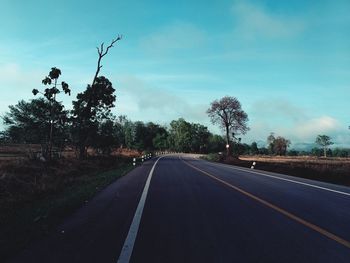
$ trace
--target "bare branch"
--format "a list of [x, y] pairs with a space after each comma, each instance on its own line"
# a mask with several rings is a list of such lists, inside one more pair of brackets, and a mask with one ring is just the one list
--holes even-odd
[[118, 41], [122, 39], [122, 35], [118, 35], [116, 39], [112, 40], [110, 45], [108, 46], [107, 47], [105, 51], [104, 50], [104, 42], [102, 42], [101, 46], [100, 44], [100, 48], [97, 47], [98, 53], [98, 60], [97, 67], [95, 75], [93, 79], [92, 86], [95, 83], [96, 79], [97, 78], [101, 68], [102, 68], [101, 61], [104, 56], [108, 53], [109, 49], [113, 47], [114, 44]]

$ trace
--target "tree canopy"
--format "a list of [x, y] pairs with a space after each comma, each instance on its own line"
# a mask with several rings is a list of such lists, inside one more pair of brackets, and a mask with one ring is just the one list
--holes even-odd
[[[214, 100], [211, 104], [210, 108], [206, 111], [211, 120], [213, 124], [219, 124], [221, 128], [225, 130], [226, 136], [226, 143], [228, 147], [230, 144], [230, 132], [237, 135], [238, 133], [245, 134], [249, 129], [247, 124], [248, 120], [248, 115], [243, 111], [240, 103], [237, 98], [233, 97], [226, 96], [218, 100]], [[227, 156], [230, 152], [229, 146], [227, 149]]]
[[324, 153], [324, 157], [327, 157], [327, 152], [328, 146], [335, 144], [332, 142], [330, 137], [326, 135], [318, 135], [315, 142], [319, 145], [323, 147]]

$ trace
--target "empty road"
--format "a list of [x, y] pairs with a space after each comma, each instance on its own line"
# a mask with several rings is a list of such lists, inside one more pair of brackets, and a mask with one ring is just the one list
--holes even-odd
[[101, 262], [105, 263], [130, 262], [268, 262], [346, 262], [350, 262], [350, 188], [277, 174], [213, 163], [191, 158], [185, 155], [175, 155], [158, 157], [146, 162], [122, 178], [113, 183], [63, 223], [53, 235], [31, 246], [9, 262]]

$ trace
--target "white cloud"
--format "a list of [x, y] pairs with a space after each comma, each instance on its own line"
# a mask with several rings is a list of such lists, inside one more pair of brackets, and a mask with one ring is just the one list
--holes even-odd
[[166, 26], [155, 32], [143, 38], [141, 45], [149, 52], [157, 54], [162, 54], [178, 50], [190, 49], [195, 48], [204, 43], [206, 39], [206, 33], [202, 30], [198, 28], [194, 25], [189, 23], [177, 22], [170, 25]]
[[300, 138], [307, 139], [315, 139], [318, 134], [325, 134], [334, 133], [338, 131], [341, 127], [341, 126], [337, 120], [329, 116], [321, 116], [321, 117], [305, 120], [306, 121], [296, 123], [295, 132], [296, 136]]
[[236, 32], [238, 36], [250, 39], [254, 39], [259, 37], [274, 38], [283, 38], [295, 36], [304, 30], [305, 26], [304, 22], [301, 21], [301, 19], [297, 19], [270, 12], [268, 10], [261, 6], [250, 3], [247, 1], [235, 1], [232, 7], [232, 13], [235, 18], [237, 23]]
[[163, 89], [153, 86], [137, 77], [128, 75], [130, 76], [122, 76], [118, 77], [121, 89], [119, 91], [118, 99], [121, 103], [117, 103], [118, 114], [125, 114], [139, 120], [145, 120], [143, 121], [151, 120], [157, 122], [167, 122], [182, 117], [189, 121], [198, 122], [207, 122], [208, 118], [205, 112], [208, 105], [191, 103], [191, 98], [185, 99], [186, 95], [180, 96], [169, 91], [163, 88]]
[[343, 147], [350, 146], [350, 133], [346, 125], [342, 124], [339, 120], [331, 116], [325, 115], [321, 116], [317, 115], [309, 109], [303, 108], [296, 104], [284, 99], [271, 98], [271, 99], [256, 101], [247, 112], [251, 118], [250, 123], [250, 127], [251, 129], [245, 137], [244, 135], [244, 140], [248, 142], [255, 141], [265, 141], [270, 132], [274, 132], [278, 136], [282, 136], [291, 140], [292, 142], [292, 147], [301, 143], [314, 143], [318, 134], [325, 134], [330, 136], [335, 143], [335, 146]]

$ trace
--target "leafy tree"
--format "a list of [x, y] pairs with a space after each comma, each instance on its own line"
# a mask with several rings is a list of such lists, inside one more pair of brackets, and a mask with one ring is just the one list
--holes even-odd
[[168, 134], [167, 132], [165, 133], [158, 133], [154, 139], [153, 140], [153, 144], [155, 149], [160, 150], [162, 151], [167, 149], [168, 147], [169, 149], [168, 140]]
[[118, 146], [122, 148], [126, 146], [126, 144], [125, 140], [126, 136], [125, 131], [126, 123], [129, 122], [129, 121], [125, 115], [119, 115], [115, 121], [115, 125], [114, 123], [116, 130], [116, 136], [118, 139]]
[[335, 157], [348, 157], [350, 152], [350, 149], [335, 148], [332, 152], [332, 156]]
[[250, 154], [253, 155], [257, 155], [259, 152], [259, 148], [258, 150], [257, 143], [255, 142], [253, 142], [250, 147]]
[[225, 148], [225, 140], [222, 136], [218, 135], [216, 135], [210, 134], [208, 140], [208, 152], [211, 153], [217, 153], [223, 151], [221, 150]]
[[269, 154], [274, 154], [274, 143], [276, 139], [273, 132], [272, 131], [268, 137], [267, 136], [267, 140], [268, 150]]
[[5, 113], [4, 118], [3, 116], [4, 123], [7, 127], [5, 132], [11, 142], [16, 143], [33, 143], [42, 145], [43, 153], [48, 150], [47, 143], [50, 137], [52, 116], [61, 116], [55, 124], [56, 131], [53, 135], [52, 140], [55, 146], [62, 147], [67, 139], [68, 138], [66, 117], [67, 113], [61, 103], [56, 103], [52, 105], [49, 101], [43, 98], [34, 99], [28, 102], [22, 100], [18, 102], [18, 104], [9, 106], [9, 112]]
[[[211, 103], [211, 107], [207, 111], [208, 116], [210, 117], [213, 124], [218, 124], [225, 130], [226, 134], [226, 142], [228, 146], [230, 143], [230, 132], [236, 133], [240, 132], [244, 135], [249, 129], [247, 125], [248, 119], [248, 115], [242, 110], [241, 105], [237, 98], [233, 97], [226, 96], [219, 100], [215, 100]], [[231, 149], [227, 148], [227, 155], [230, 155], [230, 150]]]
[[1, 131], [0, 134], [0, 144], [4, 144], [10, 142], [11, 140], [10, 136], [9, 135], [6, 131]]
[[147, 150], [151, 151], [155, 149], [154, 143], [153, 141], [156, 137], [158, 135], [162, 135], [164, 134], [167, 138], [167, 132], [165, 128], [157, 124], [155, 124], [152, 122], [148, 122], [145, 126], [146, 130], [146, 134], [144, 140], [145, 150]]
[[134, 123], [135, 131], [135, 135], [133, 144], [133, 148], [137, 149], [139, 151], [146, 149], [147, 145], [146, 145], [147, 131], [148, 133], [147, 128], [143, 122], [139, 121], [138, 121]]
[[192, 123], [191, 126], [191, 138], [192, 136], [191, 145], [191, 152], [203, 153], [207, 152], [208, 146], [208, 142], [210, 134], [207, 127], [197, 123]]
[[291, 144], [290, 140], [280, 136], [276, 137], [275, 138], [274, 133], [271, 133], [267, 138], [268, 149], [268, 153], [271, 154], [282, 155], [286, 155], [287, 151], [287, 149], [290, 145]]
[[208, 147], [210, 134], [207, 127], [197, 123], [190, 123], [186, 121], [182, 118], [174, 120], [170, 123], [170, 127], [168, 139], [169, 147], [173, 150], [181, 152], [199, 152], [204, 153], [208, 151]]
[[101, 63], [103, 58], [113, 46], [113, 45], [122, 38], [119, 36], [111, 42], [109, 46], [105, 49], [103, 43], [97, 48], [98, 54], [97, 68], [91, 85], [88, 85], [85, 91], [77, 95], [77, 100], [73, 102], [72, 121], [73, 121], [72, 130], [73, 139], [79, 152], [79, 157], [82, 159], [87, 156], [87, 147], [92, 144], [92, 139], [98, 131], [99, 123], [110, 118], [110, 110], [114, 105], [116, 97], [114, 94], [115, 89], [113, 87], [111, 82], [105, 76], [98, 76], [102, 67]]
[[250, 146], [247, 144], [243, 143], [236, 141], [238, 142], [234, 142], [234, 146], [232, 150], [232, 152], [233, 156], [238, 157], [240, 155], [246, 154], [245, 155], [250, 153]]
[[135, 136], [135, 126], [133, 122], [129, 121], [127, 121], [124, 126], [124, 130], [125, 144], [127, 148], [134, 148]]
[[61, 87], [61, 91], [58, 87], [58, 79], [61, 74], [61, 70], [55, 67], [53, 67], [49, 73], [42, 81], [43, 84], [48, 86], [51, 88], [47, 88], [42, 92], [36, 89], [33, 89], [32, 92], [35, 96], [40, 93], [46, 98], [49, 103], [48, 111], [50, 118], [50, 128], [48, 141], [46, 149], [44, 155], [51, 160], [52, 154], [53, 139], [53, 135], [55, 128], [57, 122], [62, 121], [62, 119], [66, 119], [67, 115], [62, 113], [64, 112], [56, 110], [63, 107], [56, 99], [57, 94], [58, 94], [62, 91], [66, 94], [70, 95], [71, 91], [68, 84], [66, 82], [62, 81], [60, 85]]
[[105, 155], [110, 155], [112, 151], [112, 149], [118, 146], [119, 142], [118, 140], [117, 127], [118, 126], [114, 125], [114, 121], [112, 117], [109, 119], [103, 120], [102, 122], [98, 123], [98, 127], [97, 132], [94, 138], [91, 143], [93, 148], [99, 153]]
[[316, 147], [315, 147], [311, 149], [311, 155], [319, 157], [323, 155], [323, 154], [322, 150]]
[[98, 131], [99, 123], [108, 120], [110, 117], [110, 111], [114, 104], [116, 97], [114, 94], [115, 89], [113, 87], [111, 82], [105, 77], [101, 76], [96, 79], [93, 85], [89, 85], [85, 91], [77, 95], [77, 100], [73, 101], [72, 120], [72, 137], [79, 151], [79, 157], [82, 159], [87, 156], [87, 149], [92, 143], [92, 139]]
[[298, 156], [299, 154], [300, 153], [296, 150], [292, 149], [293, 150], [289, 150], [287, 153], [288, 156]]
[[324, 157], [327, 157], [327, 152], [328, 146], [333, 145], [331, 144], [335, 144], [331, 141], [331, 138], [329, 136], [325, 135], [318, 135], [315, 142], [319, 145], [323, 147], [324, 155]]
[[290, 140], [283, 138], [285, 137], [278, 136], [274, 141], [273, 143], [274, 147], [274, 153], [278, 155], [286, 155], [287, 151], [287, 149], [291, 143]]
[[176, 151], [183, 152], [190, 152], [191, 150], [191, 142], [192, 138], [191, 133], [191, 124], [186, 121], [182, 118], [181, 118], [177, 120], [173, 120], [170, 124], [169, 137], [169, 141], [171, 149]]
[[265, 148], [267, 147], [262, 147], [260, 148], [259, 149], [259, 154], [264, 155], [268, 155], [269, 153], [269, 149]]

